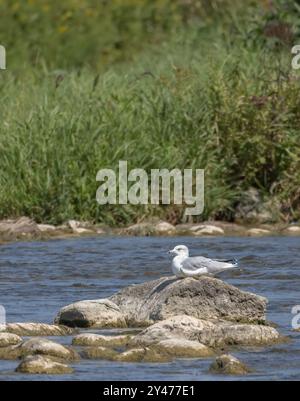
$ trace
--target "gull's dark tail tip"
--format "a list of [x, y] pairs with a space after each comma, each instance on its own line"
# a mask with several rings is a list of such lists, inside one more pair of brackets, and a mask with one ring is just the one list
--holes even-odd
[[237, 267], [239, 263], [238, 259], [235, 258], [233, 259], [222, 260], [226, 263], [230, 263], [234, 266]]

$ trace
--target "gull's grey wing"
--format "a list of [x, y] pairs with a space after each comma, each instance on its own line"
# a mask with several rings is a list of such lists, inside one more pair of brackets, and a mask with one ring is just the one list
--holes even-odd
[[233, 264], [231, 262], [227, 261], [228, 262], [215, 260], [199, 256], [197, 257], [190, 257], [186, 259], [182, 262], [182, 267], [186, 270], [192, 272], [201, 269], [206, 269], [210, 273], [215, 273], [224, 270], [229, 267], [229, 264]]

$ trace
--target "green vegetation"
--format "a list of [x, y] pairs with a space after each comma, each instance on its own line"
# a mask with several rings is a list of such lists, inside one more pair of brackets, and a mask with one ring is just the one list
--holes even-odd
[[95, 200], [97, 187], [96, 174], [100, 168], [117, 168], [119, 160], [128, 160], [130, 168], [206, 168], [206, 211], [199, 219], [214, 218], [233, 219], [235, 207], [242, 192], [252, 187], [258, 188], [267, 196], [280, 200], [283, 214], [290, 219], [300, 218], [300, 84], [300, 72], [291, 68], [291, 48], [299, 36], [300, 6], [293, 2], [274, 2], [277, 6], [269, 7], [267, 1], [246, 2], [195, 0], [128, 0], [100, 1], [84, 0], [11, 2], [0, 0], [1, 23], [0, 28], [0, 43], [7, 47], [7, 71], [0, 71], [1, 120], [0, 131], [0, 218], [26, 215], [43, 222], [60, 223], [69, 218], [102, 222], [114, 225], [133, 222], [145, 217], [158, 215], [173, 222], [180, 222], [184, 208], [176, 206], [98, 206]]

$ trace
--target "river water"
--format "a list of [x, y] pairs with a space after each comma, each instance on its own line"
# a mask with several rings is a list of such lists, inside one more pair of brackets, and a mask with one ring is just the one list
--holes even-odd
[[[255, 371], [242, 380], [300, 380], [300, 333], [292, 332], [292, 308], [300, 303], [300, 237], [237, 238], [151, 237], [144, 238], [128, 237], [94, 237], [81, 239], [53, 240], [46, 242], [20, 242], [0, 246], [0, 305], [5, 306], [8, 322], [40, 322], [51, 323], [61, 307], [79, 300], [103, 298], [109, 296], [125, 286], [170, 275], [170, 261], [167, 251], [180, 243], [190, 246], [191, 254], [220, 258], [235, 257], [240, 260], [240, 269], [224, 273], [220, 276], [223, 280], [236, 286], [242, 290], [250, 291], [269, 298], [268, 319], [278, 325], [278, 330], [292, 339], [289, 343], [265, 348], [243, 348], [235, 349], [231, 352]], [[158, 364], [148, 363], [138, 364], [118, 363], [114, 362], [82, 360], [74, 365], [75, 373], [60, 377], [22, 375], [14, 372], [18, 362], [14, 361], [0, 361], [0, 380], [149, 380], [231, 380], [230, 377], [212, 375], [207, 371], [212, 360], [190, 359], [181, 359], [170, 363]], [[71, 344], [71, 337], [53, 338], [64, 344]]]

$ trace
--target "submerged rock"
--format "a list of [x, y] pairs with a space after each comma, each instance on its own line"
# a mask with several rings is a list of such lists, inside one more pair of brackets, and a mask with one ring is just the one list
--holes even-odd
[[61, 336], [70, 335], [74, 334], [74, 330], [66, 326], [52, 325], [41, 323], [10, 323], [6, 325], [6, 331], [20, 336], [29, 336], [27, 337], [36, 336]]
[[34, 338], [26, 341], [19, 345], [18, 347], [22, 356], [33, 355], [44, 355], [49, 356], [63, 360], [72, 361], [79, 359], [79, 356], [75, 351], [60, 344], [44, 338]]
[[111, 301], [118, 306], [125, 317], [129, 326], [145, 326], [172, 316], [179, 315], [186, 315], [208, 320], [218, 319], [256, 323], [265, 321], [266, 299], [257, 295], [242, 291], [235, 287], [227, 284], [219, 279], [203, 276], [198, 279], [191, 278], [187, 278], [179, 280], [174, 277], [166, 277], [151, 281], [142, 284], [129, 286], [110, 298]]
[[147, 346], [158, 344], [162, 341], [167, 340], [182, 339], [192, 341], [196, 341], [209, 347], [218, 348], [227, 345], [265, 345], [279, 342], [281, 338], [278, 332], [273, 328], [268, 326], [248, 324], [238, 324], [221, 321], [212, 322], [182, 315], [178, 315], [157, 323], [149, 327], [131, 339], [129, 343], [132, 347], [140, 345]]
[[78, 302], [67, 306], [61, 309], [55, 320], [55, 323], [65, 325], [71, 327], [82, 327], [87, 328], [91, 327], [95, 328], [116, 327], [126, 327], [126, 322], [124, 316], [117, 305], [108, 299], [100, 299], [98, 300], [90, 300]]
[[78, 346], [93, 346], [91, 347], [98, 346], [112, 347], [125, 346], [128, 342], [131, 337], [127, 335], [109, 336], [101, 335], [90, 333], [85, 333], [83, 334], [77, 335], [77, 336], [73, 338], [72, 344]]
[[187, 340], [178, 338], [169, 339], [163, 340], [157, 343], [154, 347], [159, 353], [167, 354], [173, 357], [192, 358], [205, 358], [214, 355], [214, 351], [206, 346], [196, 341]]
[[82, 358], [91, 359], [98, 359], [113, 360], [118, 354], [116, 351], [111, 348], [107, 348], [102, 346], [94, 346], [92, 347], [88, 347], [84, 349], [81, 353]]
[[2, 332], [1, 334], [0, 332], [0, 347], [6, 347], [16, 345], [22, 342], [22, 338], [17, 335], [9, 333]]
[[137, 348], [133, 348], [117, 355], [114, 359], [114, 360], [122, 362], [145, 362], [152, 363], [165, 362], [169, 362], [172, 358], [169, 356], [163, 353], [159, 353], [157, 350], [146, 347], [141, 347]]
[[210, 368], [210, 372], [218, 374], [235, 375], [245, 375], [251, 372], [250, 369], [236, 358], [231, 355], [223, 355], [219, 357], [212, 363], [212, 364]]
[[34, 356], [29, 356], [24, 359], [17, 368], [16, 372], [22, 373], [35, 374], [52, 374], [56, 375], [61, 374], [70, 374], [74, 370], [65, 364], [52, 360], [51, 358], [39, 355]]

